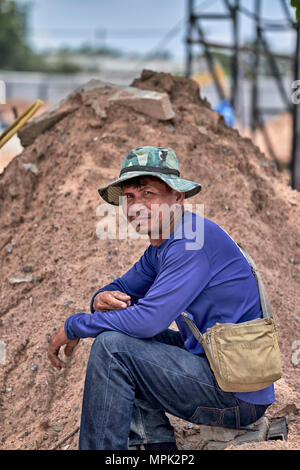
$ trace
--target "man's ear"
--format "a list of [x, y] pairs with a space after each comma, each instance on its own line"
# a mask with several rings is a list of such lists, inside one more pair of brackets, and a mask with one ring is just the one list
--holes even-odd
[[182, 192], [176, 191], [176, 202], [181, 203], [184, 201], [184, 193]]

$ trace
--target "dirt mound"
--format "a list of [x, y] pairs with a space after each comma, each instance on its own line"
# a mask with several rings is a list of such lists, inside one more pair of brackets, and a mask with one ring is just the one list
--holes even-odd
[[251, 129], [241, 127], [239, 130], [241, 135], [245, 137], [250, 137], [253, 141], [267, 157], [271, 160], [275, 157], [276, 163], [281, 172], [286, 178], [286, 183], [288, 186], [291, 178], [290, 169], [290, 165], [292, 150], [292, 141], [293, 125], [291, 113], [281, 113], [272, 118], [271, 120], [265, 123], [265, 131], [272, 149], [272, 153], [267, 144], [266, 138], [263, 132], [258, 129], [253, 136]]
[[[8, 166], [0, 177], [1, 263], [0, 296], [0, 339], [6, 346], [6, 361], [0, 365], [1, 395], [0, 401], [1, 449], [76, 449], [85, 370], [92, 339], [82, 340], [65, 370], [59, 373], [52, 368], [47, 358], [48, 335], [71, 314], [81, 311], [88, 312], [90, 299], [95, 290], [125, 272], [143, 252], [148, 244], [147, 240], [102, 240], [95, 235], [100, 218], [96, 210], [101, 202], [96, 189], [117, 177], [125, 153], [135, 146], [154, 145], [173, 148], [180, 159], [182, 177], [202, 182], [203, 190], [189, 203], [204, 204], [204, 215], [222, 226], [235, 240], [243, 243], [258, 265], [268, 291], [278, 331], [285, 376], [276, 385], [278, 401], [268, 410], [269, 417], [287, 414], [290, 424], [290, 436], [287, 442], [258, 443], [258, 448], [299, 448], [299, 364], [300, 296], [299, 284], [300, 242], [300, 194], [287, 187], [285, 179], [265, 155], [248, 139], [241, 138], [237, 131], [225, 125], [223, 118], [211, 109], [207, 101], [200, 98], [198, 87], [193, 81], [167, 74], [144, 71], [139, 79], [134, 81], [131, 87], [168, 94], [175, 116], [170, 120], [161, 120], [111, 99], [117, 90], [111, 84], [83, 87], [69, 96], [63, 106], [69, 110], [50, 122]], [[186, 432], [187, 422], [172, 418], [180, 448], [200, 449], [196, 433]]]

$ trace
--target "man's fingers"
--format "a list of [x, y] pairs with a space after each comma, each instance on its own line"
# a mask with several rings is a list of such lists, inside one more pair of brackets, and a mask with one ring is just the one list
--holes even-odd
[[59, 347], [57, 350], [53, 348], [49, 347], [48, 352], [48, 357], [51, 363], [56, 369], [61, 370], [61, 369], [66, 367], [65, 363], [61, 360], [60, 360], [58, 356], [59, 351]]
[[109, 299], [106, 300], [106, 304], [105, 307], [107, 307], [112, 310], [113, 309], [119, 309], [128, 307], [127, 302], [117, 299], [114, 295], [110, 294], [109, 295]]
[[70, 341], [65, 347], [64, 352], [67, 357], [71, 356], [80, 339], [81, 338], [77, 338], [77, 339]]
[[[56, 349], [50, 347], [48, 351], [48, 357], [51, 363], [56, 369], [61, 370], [61, 369], [66, 367], [66, 365], [58, 356], [60, 348]], [[65, 347], [64, 352], [67, 357], [71, 356], [80, 339], [81, 338], [77, 338], [77, 339], [70, 341]]]
[[111, 291], [113, 292], [109, 292], [115, 296], [115, 298], [122, 300], [127, 301], [131, 299], [129, 295], [120, 291]]
[[122, 292], [118, 291], [105, 291], [107, 292], [100, 293], [98, 299], [96, 296], [94, 303], [94, 310], [102, 311], [103, 312], [116, 309], [126, 308], [131, 305], [131, 300], [130, 296]]
[[122, 292], [118, 291], [114, 291], [108, 294], [110, 298], [110, 304], [113, 306], [117, 306], [114, 308], [125, 308], [130, 305], [130, 300], [131, 300], [130, 296]]
[[58, 330], [58, 331], [51, 335], [50, 339], [50, 343], [48, 349], [48, 358], [53, 366], [57, 369], [60, 370], [65, 367], [66, 367], [65, 363], [58, 357], [61, 346], [68, 343], [69, 341], [66, 335], [64, 328], [64, 326], [61, 326]]
[[117, 309], [126, 308], [127, 306], [128, 305], [124, 302], [114, 298], [112, 298], [108, 305], [109, 305], [111, 309]]

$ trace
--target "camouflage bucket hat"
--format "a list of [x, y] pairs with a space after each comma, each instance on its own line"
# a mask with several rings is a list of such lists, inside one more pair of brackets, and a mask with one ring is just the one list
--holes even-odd
[[162, 180], [174, 190], [185, 193], [185, 198], [192, 197], [201, 191], [201, 185], [195, 182], [180, 178], [179, 166], [177, 156], [173, 150], [166, 148], [147, 146], [134, 148], [126, 154], [121, 169], [119, 178], [105, 187], [97, 189], [100, 195], [108, 203], [114, 205], [119, 205], [119, 196], [121, 196], [121, 183], [137, 176], [154, 176]]

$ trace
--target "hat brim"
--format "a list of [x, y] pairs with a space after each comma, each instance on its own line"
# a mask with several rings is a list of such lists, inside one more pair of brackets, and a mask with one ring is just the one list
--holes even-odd
[[113, 182], [106, 186], [97, 190], [99, 194], [107, 203], [118, 206], [119, 204], [119, 198], [122, 194], [121, 189], [121, 183], [130, 179], [134, 178], [138, 176], [154, 176], [160, 179], [173, 189], [179, 192], [183, 192], [185, 194], [185, 198], [188, 198], [194, 196], [200, 192], [202, 188], [201, 184], [188, 180], [179, 177], [174, 175], [168, 175], [160, 173], [155, 172], [143, 171], [138, 171], [136, 172], [131, 172], [123, 175], [119, 178]]

